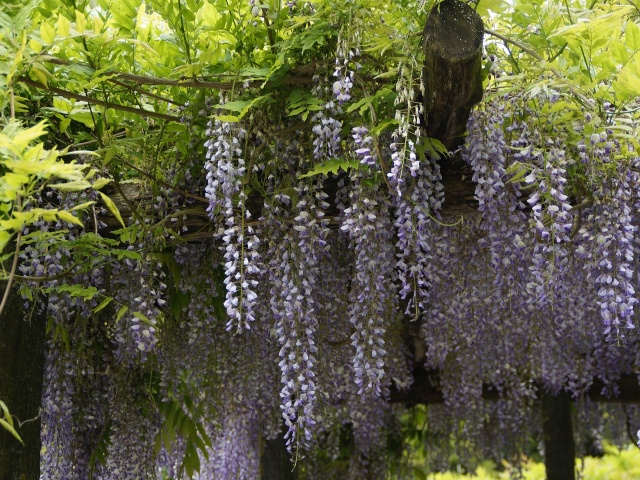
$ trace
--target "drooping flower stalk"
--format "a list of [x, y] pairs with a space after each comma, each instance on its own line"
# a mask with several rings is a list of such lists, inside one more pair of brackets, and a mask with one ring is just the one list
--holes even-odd
[[226, 298], [224, 303], [229, 319], [226, 328], [237, 333], [250, 328], [250, 324], [254, 319], [253, 310], [257, 296], [255, 290], [257, 283], [255, 276], [259, 271], [258, 263], [259, 259], [258, 249], [259, 241], [252, 228], [246, 224], [251, 215], [246, 206], [246, 194], [242, 189], [242, 180], [246, 172], [245, 162], [240, 142], [246, 137], [246, 131], [238, 126], [212, 119], [208, 125], [207, 135], [209, 139], [204, 143], [207, 150], [205, 165], [208, 183], [205, 194], [209, 201], [208, 215], [213, 219], [218, 211], [223, 216], [225, 226], [222, 237], [224, 245]]
[[354, 275], [351, 285], [349, 316], [354, 332], [351, 336], [352, 344], [356, 350], [353, 362], [356, 383], [360, 394], [370, 391], [380, 396], [386, 353], [384, 347], [384, 338], [389, 311], [388, 306], [395, 293], [392, 281], [393, 266], [392, 262], [393, 254], [392, 232], [389, 209], [390, 200], [377, 192], [377, 188], [367, 184], [363, 174], [356, 172], [351, 177], [352, 186], [350, 207], [345, 210], [345, 218], [341, 229], [349, 234], [355, 258]]

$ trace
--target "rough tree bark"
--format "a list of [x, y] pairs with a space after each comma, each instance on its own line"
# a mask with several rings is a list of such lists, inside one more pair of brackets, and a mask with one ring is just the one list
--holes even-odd
[[[43, 314], [35, 314], [26, 322], [23, 310], [23, 301], [15, 288], [0, 319], [0, 399], [5, 402], [14, 418], [14, 423], [29, 421], [18, 428], [25, 445], [23, 446], [7, 432], [0, 428], [0, 480], [35, 479], [39, 478], [40, 455], [40, 427], [39, 410], [41, 403], [41, 398], [44, 361], [46, 320]], [[6, 283], [0, 281], [0, 292], [4, 292]]]
[[465, 3], [457, 0], [445, 0], [432, 8], [427, 19], [423, 35], [425, 60], [423, 74], [425, 89], [424, 104], [426, 129], [428, 136], [439, 139], [451, 151], [455, 150], [464, 140], [466, 126], [471, 110], [482, 98], [483, 89], [482, 84], [481, 67], [484, 27], [481, 17]]

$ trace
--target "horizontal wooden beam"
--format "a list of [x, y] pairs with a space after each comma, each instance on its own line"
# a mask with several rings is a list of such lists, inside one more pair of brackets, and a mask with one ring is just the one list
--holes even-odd
[[[422, 368], [418, 368], [413, 371], [414, 381], [409, 390], [403, 391], [392, 389], [390, 399], [394, 403], [403, 403], [409, 406], [420, 404], [435, 404], [444, 402], [444, 396], [440, 387], [440, 372], [436, 370], [426, 370]], [[637, 374], [623, 374], [615, 383], [617, 394], [613, 396], [611, 385], [606, 385], [601, 379], [594, 379], [589, 387], [581, 398], [587, 398], [592, 401], [601, 402], [640, 403], [640, 384]], [[501, 395], [495, 387], [485, 384], [483, 388], [483, 399], [490, 401], [501, 399]], [[543, 389], [542, 382], [536, 382], [538, 392]]]

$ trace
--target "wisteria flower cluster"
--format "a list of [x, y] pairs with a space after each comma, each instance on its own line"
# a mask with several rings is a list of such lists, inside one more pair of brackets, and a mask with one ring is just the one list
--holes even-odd
[[[255, 115], [250, 127], [211, 119], [206, 130], [205, 191], [208, 213], [217, 231], [206, 239], [162, 234], [154, 243], [151, 225], [184, 204], [166, 181], [148, 218], [132, 227], [139, 241], [108, 263], [80, 275], [65, 271], [74, 252], [50, 243], [24, 247], [20, 272], [26, 276], [69, 275], [74, 282], [91, 287], [114, 302], [98, 316], [97, 299], [85, 301], [51, 288], [46, 312], [52, 332], [48, 347], [43, 398], [43, 478], [87, 478], [94, 449], [108, 454], [93, 474], [100, 479], [152, 478], [160, 472], [178, 475], [184, 458], [199, 454], [200, 478], [253, 478], [260, 474], [260, 444], [284, 434], [292, 460], [303, 462], [309, 478], [329, 478], [337, 472], [350, 478], [384, 477], [393, 422], [407, 413], [388, 404], [389, 398], [410, 387], [414, 368], [436, 369], [444, 402], [426, 412], [434, 464], [446, 466], [452, 435], [465, 439], [460, 461], [468, 467], [477, 453], [493, 456], [514, 452], [539, 421], [535, 400], [540, 388], [582, 396], [598, 378], [613, 395], [621, 376], [640, 367], [635, 328], [640, 191], [640, 161], [617, 161], [628, 149], [589, 122], [570, 132], [549, 132], [539, 117], [555, 96], [539, 98], [543, 108], [521, 111], [496, 94], [471, 116], [462, 157], [472, 172], [479, 212], [462, 218], [444, 218], [442, 177], [438, 160], [422, 153], [421, 112], [411, 69], [403, 65], [398, 86], [398, 127], [389, 135], [349, 120], [340, 105], [351, 100], [355, 75], [350, 55], [338, 55], [333, 81], [317, 82], [312, 93], [324, 103], [307, 129], [292, 119], [273, 125]], [[153, 445], [170, 420], [158, 407], [172, 397], [186, 402], [173, 416], [199, 411], [184, 433], [179, 427], [157, 457]], [[340, 155], [361, 164], [327, 174], [297, 175]], [[484, 385], [491, 385], [500, 398], [491, 404], [483, 401]], [[195, 453], [186, 446], [193, 437], [212, 439]], [[179, 184], [198, 196], [203, 182]], [[66, 239], [79, 237], [72, 227], [64, 224]], [[42, 283], [46, 289], [59, 285], [56, 277]], [[343, 121], [353, 140], [342, 141]], [[48, 233], [46, 222], [34, 226]], [[88, 397], [96, 407], [81, 404]]]
[[403, 300], [409, 296], [406, 304], [406, 313], [411, 313], [416, 320], [426, 308], [429, 297], [429, 287], [433, 272], [431, 267], [433, 263], [433, 220], [439, 213], [443, 199], [440, 171], [437, 163], [433, 162], [417, 170], [417, 178], [413, 190], [408, 199], [403, 196], [395, 196], [395, 218], [394, 225], [397, 230], [398, 239], [396, 243], [397, 267], [398, 278], [400, 282], [400, 296]]
[[[342, 122], [336, 118], [341, 111], [340, 107], [335, 105], [333, 98], [326, 101], [324, 108], [315, 113], [311, 119], [313, 125], [312, 130], [314, 137], [313, 143], [314, 147], [313, 155], [315, 159], [322, 160], [337, 157], [341, 149], [340, 144], [340, 139], [342, 126]], [[312, 91], [315, 96], [320, 99], [324, 99], [325, 91], [324, 83], [319, 76], [315, 76], [313, 81], [317, 82]], [[338, 93], [344, 96], [346, 93]]]
[[[209, 138], [205, 144], [207, 152], [205, 165], [208, 183], [205, 194], [209, 201], [208, 211], [213, 219], [215, 211], [219, 209], [223, 215], [225, 227], [222, 237], [224, 244], [226, 299], [224, 304], [229, 318], [227, 328], [237, 333], [250, 328], [250, 324], [254, 319], [254, 307], [257, 296], [255, 290], [257, 283], [255, 276], [259, 271], [258, 263], [259, 259], [258, 248], [260, 242], [252, 227], [245, 224], [252, 217], [246, 206], [246, 193], [241, 190], [241, 182], [246, 170], [240, 143], [247, 133], [241, 128], [232, 127], [230, 123], [211, 120], [206, 134]], [[237, 196], [237, 205], [233, 204]]]
[[540, 299], [547, 301], [548, 292], [562, 288], [564, 272], [567, 262], [567, 253], [566, 244], [571, 240], [570, 235], [573, 228], [573, 223], [570, 213], [572, 208], [568, 201], [568, 196], [564, 193], [566, 182], [566, 162], [564, 150], [555, 147], [551, 147], [545, 157], [540, 159], [544, 166], [534, 166], [531, 173], [525, 178], [525, 183], [536, 184], [536, 190], [527, 201], [532, 208], [532, 221], [535, 233], [539, 240], [534, 247], [533, 262], [531, 269], [534, 278], [527, 287]]
[[[356, 352], [353, 362], [355, 380], [361, 394], [367, 391], [373, 391], [376, 395], [380, 395], [385, 361], [384, 338], [391, 300], [395, 293], [391, 280], [394, 266], [392, 262], [393, 254], [392, 232], [389, 213], [389, 200], [378, 194], [374, 188], [365, 186], [363, 176], [355, 174], [351, 179], [355, 187], [351, 193], [351, 206], [345, 210], [341, 230], [348, 232], [356, 258], [350, 298], [350, 321], [354, 329], [351, 339]], [[386, 259], [386, 263], [379, 260]]]

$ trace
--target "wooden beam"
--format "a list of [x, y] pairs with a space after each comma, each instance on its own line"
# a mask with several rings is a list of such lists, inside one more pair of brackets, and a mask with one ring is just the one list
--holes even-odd
[[[409, 390], [405, 391], [391, 390], [390, 402], [404, 403], [410, 406], [418, 404], [427, 404], [444, 403], [444, 398], [440, 385], [440, 372], [436, 370], [426, 370], [422, 368], [418, 368], [413, 371], [414, 381]], [[636, 374], [622, 374], [616, 383], [617, 389], [617, 395], [613, 396], [609, 393], [612, 389], [600, 379], [594, 379], [583, 397], [596, 402], [635, 403], [640, 403], [640, 382]], [[490, 401], [499, 399], [500, 395], [495, 387], [486, 383], [483, 387], [483, 398]], [[536, 382], [539, 393], [544, 390], [542, 382]]]

